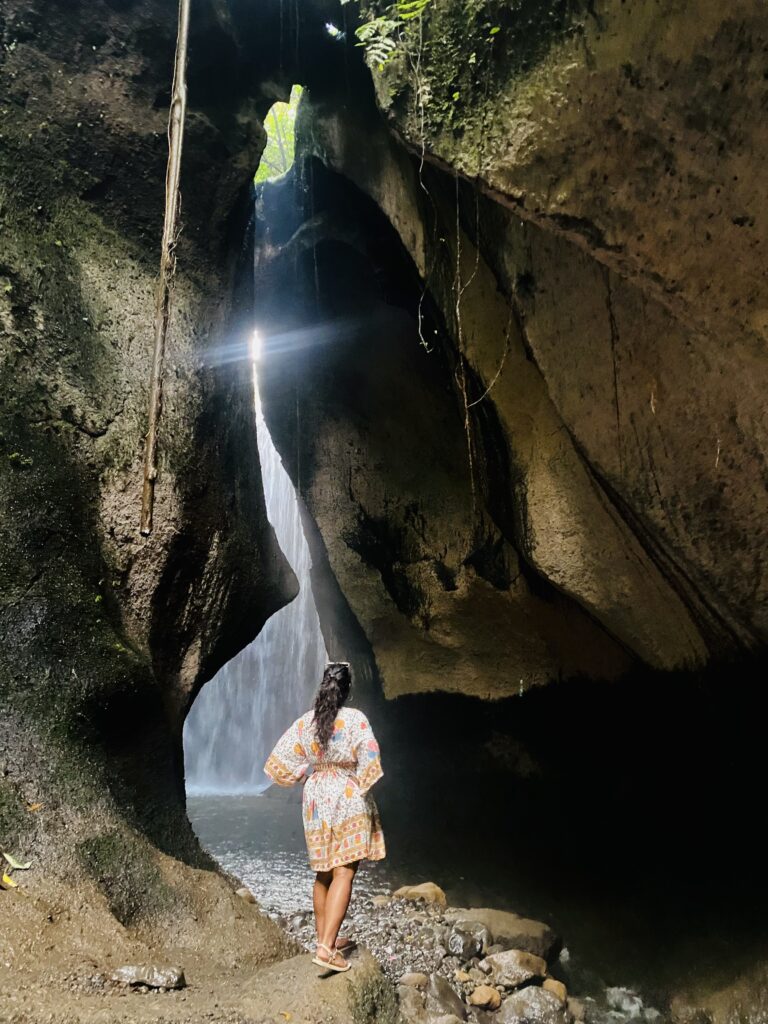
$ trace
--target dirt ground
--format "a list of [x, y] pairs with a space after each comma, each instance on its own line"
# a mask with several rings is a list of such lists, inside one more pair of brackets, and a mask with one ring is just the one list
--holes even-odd
[[[356, 955], [353, 969], [346, 976], [328, 975], [313, 965], [284, 932], [256, 907], [235, 894], [227, 880], [214, 872], [200, 871], [190, 904], [163, 921], [127, 928], [115, 919], [98, 893], [87, 891], [79, 884], [68, 891], [60, 882], [45, 882], [31, 877], [28, 886], [0, 894], [0, 1024], [220, 1024], [395, 1024], [394, 993], [374, 960], [364, 951]], [[126, 964], [182, 967], [188, 987], [178, 991], [133, 990], [112, 981], [113, 971]]]

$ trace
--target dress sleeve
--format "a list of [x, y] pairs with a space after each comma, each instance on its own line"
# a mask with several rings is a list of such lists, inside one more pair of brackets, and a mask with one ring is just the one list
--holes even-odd
[[360, 790], [365, 793], [382, 777], [383, 773], [380, 757], [380, 749], [367, 718], [362, 713], [357, 727], [359, 733], [355, 748], [355, 755], [357, 763], [356, 774]]
[[303, 723], [300, 718], [284, 733], [269, 756], [264, 767], [264, 772], [277, 784], [283, 786], [291, 786], [302, 778], [308, 769], [309, 761], [303, 744], [301, 735]]

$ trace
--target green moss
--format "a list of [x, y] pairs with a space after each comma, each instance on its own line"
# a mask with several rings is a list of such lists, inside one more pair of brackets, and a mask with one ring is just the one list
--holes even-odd
[[[454, 0], [433, 0], [426, 9], [422, 25], [415, 21], [407, 23], [402, 33], [399, 48], [408, 54], [408, 59], [392, 59], [380, 73], [379, 92], [397, 113], [402, 114], [404, 106], [421, 133], [422, 121], [418, 89], [420, 85], [423, 104], [423, 131], [428, 141], [451, 132], [459, 142], [465, 134], [471, 135], [473, 147], [479, 138], [493, 132], [491, 112], [500, 94], [514, 78], [526, 74], [542, 61], [555, 42], [581, 31], [581, 19], [590, 8], [589, 0]], [[381, 16], [389, 6], [381, 0], [369, 0], [361, 5], [366, 16]], [[412, 76], [413, 67], [419, 67], [419, 82]]]
[[356, 969], [349, 988], [349, 1008], [353, 1024], [398, 1024], [400, 1017], [395, 989], [392, 984], [381, 971], [372, 958]]
[[85, 868], [100, 887], [107, 899], [111, 911], [122, 924], [129, 925], [141, 917], [154, 917], [168, 911], [175, 901], [175, 893], [164, 881], [158, 867], [151, 854], [149, 846], [127, 831], [115, 830], [81, 842], [78, 846], [78, 854]]

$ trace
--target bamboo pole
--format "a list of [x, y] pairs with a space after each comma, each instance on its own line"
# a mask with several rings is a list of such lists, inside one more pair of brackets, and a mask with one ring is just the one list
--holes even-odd
[[170, 312], [170, 291], [176, 265], [176, 247], [180, 201], [179, 187], [186, 106], [186, 72], [191, 0], [179, 0], [178, 28], [171, 102], [168, 126], [168, 159], [166, 176], [164, 222], [161, 250], [159, 279], [155, 298], [154, 349], [151, 377], [148, 427], [145, 445], [144, 469], [140, 531], [145, 537], [152, 532], [155, 483], [157, 476], [158, 427], [161, 415], [164, 355]]

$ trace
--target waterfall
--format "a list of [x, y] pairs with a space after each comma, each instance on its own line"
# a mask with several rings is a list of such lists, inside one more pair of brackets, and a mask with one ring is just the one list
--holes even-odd
[[220, 670], [199, 694], [183, 727], [187, 790], [189, 794], [259, 792], [270, 783], [261, 769], [276, 740], [294, 719], [309, 707], [327, 658], [310, 583], [311, 558], [301, 524], [297, 494], [273, 444], [262, 413], [254, 361], [255, 414], [267, 512], [281, 546], [301, 585], [298, 596], [269, 619], [255, 640]]

